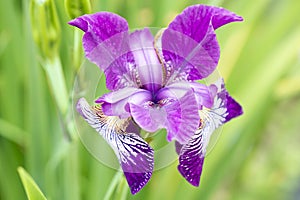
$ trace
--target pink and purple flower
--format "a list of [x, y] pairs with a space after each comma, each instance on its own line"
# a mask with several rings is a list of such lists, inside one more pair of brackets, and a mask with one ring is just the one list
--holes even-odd
[[195, 5], [187, 8], [172, 21], [167, 28], [163, 29], [154, 36], [149, 28], [129, 32], [128, 24], [126, 20], [118, 15], [107, 12], [102, 12], [81, 16], [68, 23], [84, 31], [83, 45], [87, 59], [99, 66], [106, 76], [106, 87], [112, 91], [95, 100], [98, 105], [91, 107], [82, 97], [77, 104], [77, 109], [89, 124], [99, 132], [115, 151], [132, 193], [137, 193], [149, 180], [152, 174], [154, 163], [153, 155], [154, 151], [148, 143], [139, 135], [138, 131], [133, 131], [130, 127], [135, 124], [140, 128], [148, 132], [155, 132], [163, 128], [167, 130], [167, 141], [176, 140], [176, 149], [179, 155], [179, 161], [178, 170], [186, 180], [195, 186], [199, 186], [203, 163], [210, 136], [215, 129], [230, 120], [242, 114], [242, 108], [229, 94], [226, 90], [222, 79], [211, 85], [202, 84], [196, 81], [206, 78], [216, 69], [220, 55], [220, 49], [216, 37], [215, 30], [229, 22], [242, 21], [241, 17], [225, 9], [211, 6]]

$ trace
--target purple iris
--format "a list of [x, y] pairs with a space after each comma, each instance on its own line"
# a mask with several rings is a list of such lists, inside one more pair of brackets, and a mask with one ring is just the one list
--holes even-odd
[[215, 32], [216, 29], [228, 23], [236, 21], [242, 21], [241, 17], [223, 8], [201, 5], [195, 5], [187, 8], [172, 21], [167, 28], [162, 30], [154, 36], [149, 27], [129, 33], [127, 20], [113, 13], [103, 12], [81, 16], [68, 23], [84, 31], [83, 44], [86, 56], [89, 60], [99, 66], [105, 74], [107, 87], [111, 92], [102, 96], [96, 100], [97, 106], [91, 107], [83, 98], [78, 101], [77, 109], [90, 125], [97, 130], [112, 147], [118, 158], [132, 193], [137, 193], [149, 180], [152, 174], [154, 162], [153, 156], [154, 150], [132, 128], [134, 124], [148, 132], [154, 132], [165, 127], [167, 131], [167, 141], [176, 140], [176, 148], [179, 155], [179, 162], [178, 169], [185, 179], [195, 186], [199, 185], [206, 148], [210, 137], [214, 130], [231, 119], [242, 114], [242, 108], [227, 92], [222, 79], [209, 86], [195, 82], [208, 76], [215, 70], [219, 60], [220, 52]]

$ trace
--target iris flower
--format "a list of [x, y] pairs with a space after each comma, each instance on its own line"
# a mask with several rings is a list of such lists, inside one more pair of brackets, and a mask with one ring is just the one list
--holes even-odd
[[90, 106], [83, 97], [78, 101], [77, 110], [90, 125], [98, 131], [114, 150], [118, 159], [132, 193], [137, 193], [149, 180], [152, 174], [154, 166], [154, 151], [148, 143], [133, 128], [135, 124], [140, 128], [151, 133], [163, 128], [167, 131], [166, 139], [170, 141], [175, 140], [179, 159], [178, 170], [186, 180], [195, 186], [199, 186], [203, 163], [209, 139], [214, 130], [231, 119], [242, 114], [242, 108], [227, 92], [222, 79], [211, 85], [202, 84], [196, 81], [206, 78], [215, 70], [219, 60], [220, 54], [219, 46], [216, 37], [215, 30], [228, 23], [236, 21], [242, 21], [241, 17], [225, 9], [206, 5], [194, 5], [187, 8], [172, 21], [169, 25], [154, 36], [149, 28], [129, 32], [127, 21], [119, 15], [107, 12], [102, 12], [81, 16], [68, 23], [84, 31], [83, 42], [84, 51], [87, 59], [99, 66], [106, 76], [106, 87], [112, 91], [96, 99], [97, 106]]

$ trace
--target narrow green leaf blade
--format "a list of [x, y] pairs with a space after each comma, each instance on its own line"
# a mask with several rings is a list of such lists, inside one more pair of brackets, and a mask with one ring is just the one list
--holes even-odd
[[34, 181], [32, 177], [28, 174], [24, 168], [20, 167], [18, 167], [18, 172], [24, 187], [28, 198], [30, 200], [47, 200], [47, 199], [41, 191], [37, 184]]

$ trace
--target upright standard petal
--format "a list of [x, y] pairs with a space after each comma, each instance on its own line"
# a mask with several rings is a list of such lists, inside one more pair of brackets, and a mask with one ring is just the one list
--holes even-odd
[[220, 54], [219, 47], [214, 30], [219, 27], [227, 23], [235, 21], [241, 21], [242, 18], [224, 9], [210, 6], [200, 5], [195, 5], [187, 8], [171, 22], [167, 29], [162, 33], [161, 44], [161, 54], [166, 63], [167, 75], [170, 74], [167, 78], [171, 80], [185, 75], [188, 80], [196, 80], [204, 78], [214, 71], [218, 63]]
[[216, 84], [217, 89], [218, 87], [218, 92], [214, 100], [214, 106], [210, 109], [205, 108], [202, 110], [200, 110], [201, 122], [201, 126], [195, 133], [191, 139], [185, 144], [183, 146], [177, 145], [178, 148], [177, 151], [180, 151], [179, 156], [179, 161], [178, 170], [186, 180], [195, 186], [199, 186], [202, 169], [207, 147], [209, 143], [210, 138], [213, 132], [219, 127], [234, 117], [236, 117], [243, 113], [240, 105], [230, 97], [224, 86], [224, 82], [221, 78]]
[[143, 188], [150, 179], [152, 175], [154, 164], [154, 150], [140, 137], [135, 133], [126, 133], [125, 130], [129, 123], [128, 119], [121, 120], [117, 117], [108, 117], [104, 115], [102, 111], [100, 106], [91, 107], [86, 101], [86, 100], [82, 98], [78, 101], [77, 108], [78, 111], [82, 116], [89, 124], [93, 128], [103, 137], [112, 148], [117, 156], [119, 160], [120, 166], [121, 166], [132, 194], [135, 194]]
[[142, 87], [154, 93], [161, 88], [163, 76], [162, 71], [162, 66], [157, 56], [156, 52], [154, 48], [154, 38], [148, 27], [144, 29], [135, 31], [130, 34], [130, 48], [134, 57], [135, 62], [138, 73], [139, 78]]

